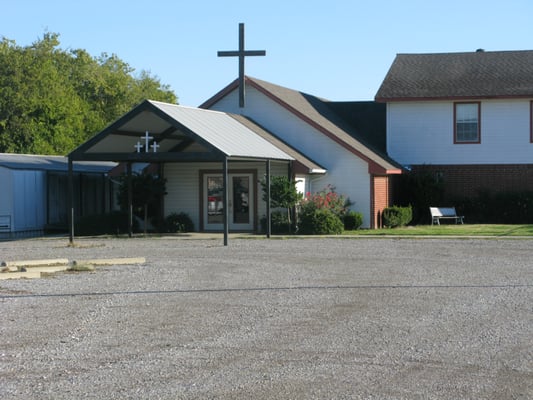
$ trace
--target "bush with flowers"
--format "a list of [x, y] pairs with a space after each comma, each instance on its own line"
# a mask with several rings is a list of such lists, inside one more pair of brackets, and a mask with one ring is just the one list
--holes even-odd
[[343, 232], [344, 227], [343, 218], [351, 204], [348, 198], [336, 193], [334, 186], [328, 185], [325, 189], [314, 194], [307, 193], [305, 197], [300, 203], [298, 232], [304, 234], [339, 234]]

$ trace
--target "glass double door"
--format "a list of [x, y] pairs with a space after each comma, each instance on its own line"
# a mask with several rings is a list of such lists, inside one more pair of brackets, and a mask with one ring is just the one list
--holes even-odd
[[[253, 230], [254, 226], [254, 218], [255, 212], [254, 208], [253, 187], [253, 174], [240, 173], [233, 173], [228, 175], [228, 195], [229, 229], [242, 231]], [[223, 230], [224, 214], [223, 177], [221, 174], [205, 174], [203, 180], [203, 191], [204, 195], [203, 204], [203, 218], [205, 230]]]

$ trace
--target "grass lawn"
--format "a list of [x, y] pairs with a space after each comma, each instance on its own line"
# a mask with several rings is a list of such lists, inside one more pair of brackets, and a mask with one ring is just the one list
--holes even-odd
[[421, 225], [390, 229], [364, 229], [353, 231], [345, 231], [344, 235], [364, 235], [383, 236], [388, 235], [411, 236], [476, 236], [499, 237], [528, 236], [533, 237], [533, 225], [507, 225], [485, 224], [466, 224], [462, 225], [448, 224], [443, 225]]

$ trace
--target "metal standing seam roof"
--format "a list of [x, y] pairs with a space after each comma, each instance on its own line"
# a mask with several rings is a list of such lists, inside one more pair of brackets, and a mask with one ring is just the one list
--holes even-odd
[[[68, 158], [63, 156], [39, 155], [18, 154], [8, 153], [0, 153], [0, 167], [4, 167], [9, 169], [22, 170], [36, 170], [47, 171], [68, 172]], [[73, 172], [98, 173], [105, 173], [109, 171], [118, 164], [114, 162], [91, 162], [75, 161], [73, 164]]]
[[225, 154], [226, 156], [236, 158], [251, 158], [285, 160], [289, 161], [295, 159], [278, 148], [226, 113], [215, 111], [187, 107], [155, 101], [150, 100], [149, 102], [179, 123]]

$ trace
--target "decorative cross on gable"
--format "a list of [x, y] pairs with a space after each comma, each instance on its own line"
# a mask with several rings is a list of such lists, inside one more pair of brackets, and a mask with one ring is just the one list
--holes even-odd
[[146, 131], [144, 136], [139, 137], [142, 140], [144, 140], [145, 144], [143, 145], [139, 140], [136, 145], [133, 146], [136, 148], [136, 153], [141, 153], [141, 151], [144, 147], [146, 153], [148, 153], [151, 146], [152, 149], [155, 154], [160, 146], [155, 140], [154, 141], [150, 146], [150, 140], [154, 139], [154, 136], [150, 136], [148, 131]]
[[244, 37], [244, 23], [239, 23], [239, 51], [218, 51], [217, 55], [220, 57], [239, 57], [239, 107], [243, 108], [245, 104], [245, 73], [244, 64], [246, 56], [265, 56], [267, 51], [261, 50], [245, 50]]
[[145, 136], [140, 136], [142, 137], [140, 138], [145, 140], [145, 151], [148, 152], [149, 152], [149, 141], [154, 138], [151, 136], [149, 136], [149, 132], [147, 131], [146, 130]]

